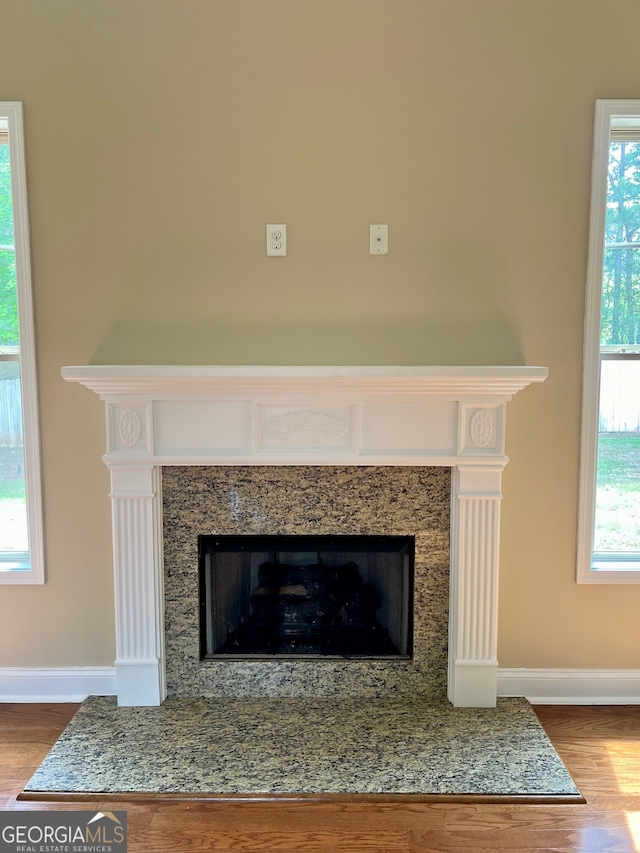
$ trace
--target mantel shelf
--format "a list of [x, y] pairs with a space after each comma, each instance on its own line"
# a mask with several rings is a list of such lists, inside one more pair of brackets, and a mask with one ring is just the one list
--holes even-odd
[[221, 394], [227, 395], [259, 394], [264, 395], [289, 393], [391, 395], [434, 395], [458, 398], [465, 397], [500, 396], [508, 399], [529, 384], [543, 382], [548, 374], [547, 368], [528, 366], [285, 366], [132, 365], [87, 365], [61, 368], [65, 381], [81, 383], [105, 399], [110, 396], [133, 395], [148, 397]]

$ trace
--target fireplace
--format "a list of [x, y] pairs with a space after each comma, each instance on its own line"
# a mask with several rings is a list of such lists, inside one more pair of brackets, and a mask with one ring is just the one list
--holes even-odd
[[[167, 696], [174, 697], [334, 697], [387, 698], [418, 695], [434, 701], [446, 696], [449, 598], [451, 472], [448, 468], [425, 466], [172, 466], [163, 468], [162, 485], [164, 561], [164, 645]], [[260, 581], [260, 564], [271, 560], [279, 552], [283, 561], [312, 563], [318, 552], [324, 564], [357, 564], [364, 584], [379, 584], [381, 569], [394, 574], [401, 587], [394, 592], [407, 608], [407, 624], [390, 628], [399, 644], [403, 630], [408, 634], [405, 654], [300, 654], [203, 654], [202, 619], [203, 600], [202, 581], [203, 548], [208, 552], [216, 541], [222, 548], [243, 549], [245, 555], [254, 547], [267, 548], [250, 556], [254, 567], [245, 592], [249, 597]], [[388, 615], [378, 609], [376, 616], [382, 626], [389, 625], [394, 608], [390, 601]], [[227, 558], [224, 551], [210, 556]], [[365, 560], [378, 564], [365, 568]]]
[[[92, 388], [106, 403], [107, 453], [104, 459], [110, 469], [113, 522], [118, 701], [124, 705], [157, 705], [166, 697], [167, 685], [180, 667], [181, 642], [200, 659], [199, 632], [191, 594], [181, 586], [185, 561], [179, 553], [165, 576], [177, 585], [166, 589], [162, 558], [180, 543], [182, 534], [173, 537], [162, 514], [163, 488], [174, 473], [179, 480], [183, 465], [226, 478], [241, 465], [263, 473], [278, 465], [291, 472], [301, 465], [320, 472], [336, 465], [353, 472], [368, 470], [424, 471], [428, 465], [450, 472], [450, 564], [447, 568], [448, 627], [438, 640], [445, 650], [447, 696], [457, 706], [494, 706], [496, 701], [498, 583], [501, 473], [509, 458], [505, 456], [506, 406], [515, 393], [546, 378], [547, 368], [514, 366], [464, 367], [336, 367], [94, 365], [62, 368], [63, 378]], [[279, 661], [203, 661], [217, 667], [217, 691], [225, 685], [251, 691], [256, 672], [273, 695], [285, 695], [310, 660]], [[345, 534], [343, 516], [332, 514], [331, 493], [318, 492], [307, 517], [314, 520], [313, 529], [290, 529], [289, 516], [277, 522], [283, 530], [253, 530], [255, 526], [276, 524], [269, 514], [246, 515], [241, 533]], [[414, 614], [414, 644], [412, 661], [348, 660], [353, 685], [364, 667], [374, 691], [376, 666], [385, 670], [385, 684], [403, 685], [402, 668], [411, 663], [417, 692], [423, 691], [427, 670], [416, 666], [416, 644], [422, 611], [416, 587]], [[379, 519], [383, 535], [411, 535], [411, 530], [388, 530], [387, 518], [398, 494], [395, 489]], [[332, 685], [339, 690], [344, 672], [336, 659], [326, 659], [323, 671], [334, 673]], [[177, 504], [180, 513], [192, 515], [191, 494]], [[179, 599], [173, 612], [169, 604], [181, 596], [190, 604], [183, 614]], [[190, 628], [180, 622], [183, 615], [196, 624], [194, 644]], [[184, 547], [196, 549], [201, 528]], [[416, 586], [421, 575], [418, 566], [419, 540], [416, 536]], [[165, 605], [172, 628], [165, 637]], [[232, 504], [229, 527], [237, 526]], [[313, 678], [298, 686], [308, 692]], [[238, 531], [214, 529], [212, 535]]]
[[413, 580], [414, 537], [397, 536], [272, 536], [209, 536], [199, 536], [200, 656], [202, 660], [229, 659], [310, 659], [337, 658], [410, 659], [412, 650]]

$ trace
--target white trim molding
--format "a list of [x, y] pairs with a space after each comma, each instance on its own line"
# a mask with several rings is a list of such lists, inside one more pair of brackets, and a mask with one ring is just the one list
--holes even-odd
[[[627, 704], [640, 704], [640, 670], [622, 669], [603, 670], [589, 669], [498, 668], [497, 673], [497, 692], [499, 697], [525, 696], [532, 704], [602, 705]], [[0, 668], [0, 703], [81, 702], [89, 695], [117, 695], [117, 667], [87, 667], [53, 668]]]
[[611, 130], [615, 117], [640, 116], [640, 100], [596, 100], [591, 182], [590, 228], [585, 301], [582, 404], [576, 580], [578, 584], [640, 584], [640, 572], [637, 559], [625, 559], [622, 554], [616, 564], [615, 553], [610, 554], [611, 559], [601, 560], [593, 552], [597, 466], [597, 454], [600, 396], [600, 344], [604, 243], [609, 157]]
[[525, 696], [532, 704], [601, 705], [628, 704], [640, 704], [640, 669], [549, 669], [503, 668], [498, 670], [498, 696], [503, 697]]
[[[0, 584], [45, 584], [42, 504], [41, 489], [41, 468], [37, 378], [30, 252], [22, 102], [0, 102], [0, 116], [7, 117], [9, 130], [9, 147], [15, 250], [16, 275], [20, 342], [19, 349], [20, 383], [22, 402], [23, 438], [29, 551], [28, 558], [28, 569], [22, 569], [0, 571]], [[21, 563], [27, 555], [21, 555]]]
[[106, 402], [107, 454], [103, 457], [110, 470], [114, 551], [118, 692], [120, 705], [158, 705], [165, 697], [164, 673], [161, 467], [168, 465], [312, 465], [441, 466], [454, 468], [452, 483], [448, 696], [456, 706], [492, 707], [496, 702], [497, 607], [501, 476], [508, 459], [505, 454], [506, 404], [516, 392], [547, 377], [547, 368], [514, 366], [465, 367], [125, 366], [66, 367], [61, 372], [66, 381], [83, 383]]
[[0, 667], [0, 702], [5, 703], [13, 702], [20, 703], [53, 702], [81, 702], [89, 695], [116, 695], [116, 669], [111, 667], [31, 668], [8, 667]]
[[448, 699], [456, 706], [476, 706], [491, 707], [496, 703], [498, 578], [499, 570], [499, 541], [502, 468], [459, 466], [453, 470], [451, 512], [451, 556], [450, 579]]

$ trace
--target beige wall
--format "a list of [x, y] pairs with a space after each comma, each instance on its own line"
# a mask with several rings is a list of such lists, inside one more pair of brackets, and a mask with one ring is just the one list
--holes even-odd
[[[526, 390], [510, 404], [508, 450], [512, 460], [505, 473], [499, 658], [502, 666], [559, 667], [638, 667], [640, 587], [577, 587], [574, 578], [582, 329], [593, 112], [595, 98], [640, 97], [640, 5], [628, 0], [188, 0], [1, 0], [0, 99], [24, 101], [43, 443], [47, 584], [40, 588], [3, 588], [0, 594], [1, 666], [109, 665], [114, 655], [108, 476], [100, 458], [104, 448], [102, 403], [88, 390], [61, 381], [60, 366], [93, 362], [463, 364], [518, 363], [549, 366], [549, 381]], [[265, 223], [287, 222], [290, 253], [285, 260], [265, 257]], [[368, 255], [368, 225], [389, 223], [390, 254], [380, 259]]]

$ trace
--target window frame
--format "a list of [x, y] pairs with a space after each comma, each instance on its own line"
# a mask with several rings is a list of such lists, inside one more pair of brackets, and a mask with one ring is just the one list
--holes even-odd
[[0, 585], [25, 584], [41, 584], [45, 583], [41, 477], [40, 442], [36, 363], [28, 216], [22, 102], [0, 102], [0, 117], [8, 121], [9, 152], [13, 217], [18, 313], [20, 341], [19, 354], [23, 428], [26, 498], [29, 545], [29, 569], [0, 571]]
[[[585, 308], [582, 414], [580, 458], [577, 558], [577, 583], [632, 584], [640, 583], [640, 554], [626, 559], [594, 559], [593, 544], [595, 513], [600, 387], [601, 346], [600, 341], [602, 288], [604, 261], [606, 208], [611, 124], [613, 117], [640, 117], [640, 100], [597, 100], [595, 112], [589, 240]], [[627, 564], [628, 568], [604, 568], [607, 563], [618, 566]]]

